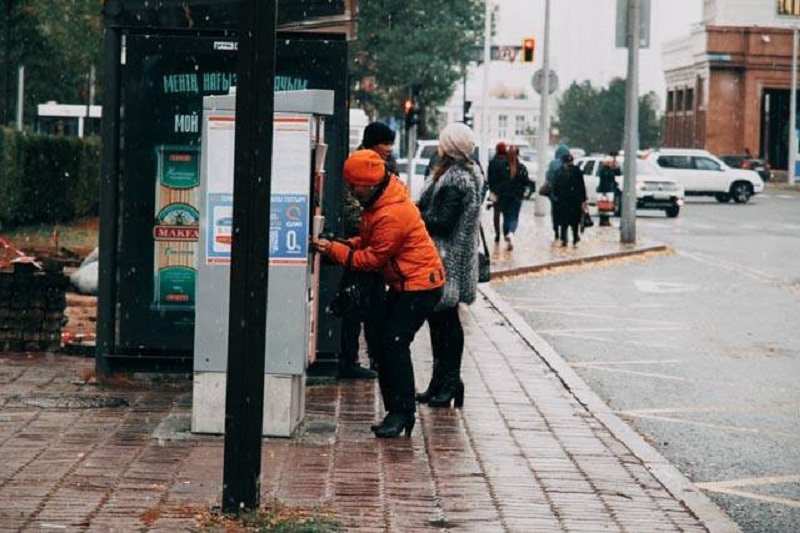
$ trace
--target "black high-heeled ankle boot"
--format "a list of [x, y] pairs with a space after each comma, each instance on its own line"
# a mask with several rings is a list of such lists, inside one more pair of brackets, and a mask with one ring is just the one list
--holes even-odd
[[460, 378], [456, 378], [447, 380], [437, 395], [433, 396], [428, 402], [429, 407], [449, 407], [452, 400], [454, 408], [459, 408], [463, 407], [465, 390], [464, 385]]
[[406, 437], [410, 437], [412, 431], [415, 424], [415, 418], [414, 413], [404, 413], [389, 413], [382, 424], [373, 430], [376, 437], [381, 438], [397, 438], [404, 430]]
[[415, 400], [420, 403], [426, 403], [433, 397], [437, 395], [443, 384], [443, 373], [440, 362], [434, 360], [431, 378], [427, 388], [424, 392], [415, 394]]

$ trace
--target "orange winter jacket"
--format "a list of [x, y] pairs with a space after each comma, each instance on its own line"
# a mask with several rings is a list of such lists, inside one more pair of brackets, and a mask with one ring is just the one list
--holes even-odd
[[443, 286], [445, 282], [444, 269], [436, 248], [425, 227], [418, 209], [410, 199], [407, 188], [396, 176], [392, 176], [387, 187], [373, 205], [362, 212], [359, 236], [349, 240], [351, 247], [341, 242], [333, 242], [327, 254], [335, 262], [353, 270], [364, 271], [382, 271], [386, 283], [393, 289], [400, 292], [427, 290]]

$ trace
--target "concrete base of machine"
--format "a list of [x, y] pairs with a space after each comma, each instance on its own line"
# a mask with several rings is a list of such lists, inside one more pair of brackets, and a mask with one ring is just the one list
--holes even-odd
[[[265, 374], [263, 432], [264, 436], [290, 437], [304, 417], [305, 393], [305, 375]], [[226, 372], [195, 372], [193, 388], [192, 431], [198, 433], [224, 434], [225, 416]]]

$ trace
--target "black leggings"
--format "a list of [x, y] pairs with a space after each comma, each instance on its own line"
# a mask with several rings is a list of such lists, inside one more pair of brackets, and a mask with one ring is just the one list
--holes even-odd
[[442, 296], [442, 288], [422, 291], [398, 292], [392, 290], [388, 292], [380, 323], [381, 338], [380, 349], [375, 352], [378, 365], [379, 383], [385, 408], [389, 412], [403, 412], [410, 413], [416, 411], [413, 367], [411, 359], [410, 345], [418, 331]]
[[434, 362], [443, 365], [443, 369], [460, 375], [460, 369], [464, 345], [464, 333], [457, 306], [443, 310], [431, 313], [428, 317], [429, 328]]

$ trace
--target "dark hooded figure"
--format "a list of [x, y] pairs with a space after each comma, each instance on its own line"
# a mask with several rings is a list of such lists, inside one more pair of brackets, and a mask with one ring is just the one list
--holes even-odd
[[555, 174], [551, 196], [554, 200], [556, 221], [559, 227], [559, 232], [562, 246], [566, 246], [568, 239], [567, 229], [571, 227], [573, 236], [573, 245], [577, 245], [580, 240], [579, 231], [579, 226], [586, 208], [586, 192], [583, 174], [573, 163], [573, 156], [568, 153], [562, 157], [562, 166]]
[[[561, 168], [563, 163], [562, 159], [565, 155], [570, 153], [568, 145], [560, 144], [556, 149], [554, 159], [549, 162], [545, 176], [545, 180], [549, 185], [551, 190], [555, 179], [556, 172]], [[555, 239], [558, 240], [560, 236], [559, 233], [559, 225], [556, 219], [557, 201], [551, 193], [549, 199], [551, 203], [551, 215], [552, 227], [555, 235]]]

